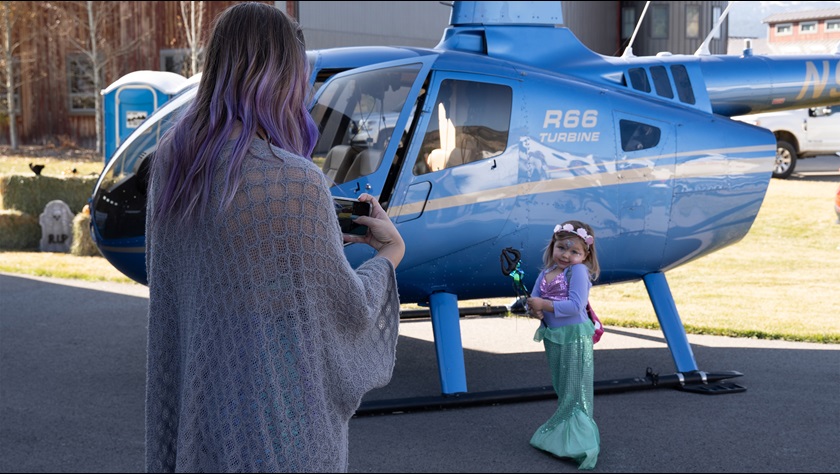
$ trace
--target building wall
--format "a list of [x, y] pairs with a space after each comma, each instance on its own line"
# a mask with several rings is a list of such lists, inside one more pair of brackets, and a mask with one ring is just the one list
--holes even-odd
[[[74, 2], [13, 2], [38, 13], [27, 23], [17, 24], [14, 34], [23, 41], [19, 54], [34, 60], [22, 63], [22, 76], [30, 79], [20, 89], [21, 113], [17, 120], [19, 140], [21, 144], [70, 143], [93, 148], [96, 139], [94, 114], [69, 111], [67, 57], [74, 50], [57, 24], [61, 19], [58, 12], [42, 8], [50, 4], [68, 4]], [[431, 48], [438, 44], [449, 22], [451, 7], [441, 2], [425, 1], [394, 2], [386, 1], [274, 1], [269, 3], [298, 18], [310, 49], [360, 45], [399, 45]], [[161, 50], [187, 48], [178, 1], [140, 2], [106, 2], [118, 6], [107, 22], [104, 30], [113, 51], [132, 46], [125, 54], [115, 55], [106, 68], [103, 89], [124, 75], [139, 70], [160, 70]], [[598, 1], [567, 1], [563, 3], [564, 24], [590, 49], [603, 55], [621, 55], [624, 45], [621, 35], [621, 11], [623, 6], [635, 6], [639, 15], [646, 2]], [[726, 1], [706, 2], [653, 2], [670, 5], [670, 33], [667, 40], [655, 42], [645, 37], [650, 29], [644, 26], [633, 47], [636, 55], [653, 55], [660, 51], [690, 54], [694, 52], [711, 27], [711, 5], [725, 7]], [[701, 38], [691, 42], [684, 40], [684, 4], [701, 4], [704, 12], [700, 26]], [[213, 18], [235, 1], [202, 2], [207, 6], [203, 26], [205, 34], [211, 29]], [[726, 29], [724, 25], [722, 39], [712, 42], [712, 54], [725, 53]], [[1, 126], [0, 141], [8, 141], [8, 126]], [[81, 40], [84, 36], [84, 29], [78, 28], [71, 33]]]
[[592, 50], [600, 54], [611, 56], [615, 56], [621, 51], [620, 30], [620, 2], [612, 1], [565, 1], [562, 6], [564, 25], [575, 34], [582, 43]]
[[[33, 13], [30, 18], [15, 24], [13, 35], [22, 41], [16, 55], [24, 59], [21, 63], [21, 76], [26, 79], [19, 89], [21, 112], [17, 120], [19, 140], [22, 144], [72, 143], [86, 147], [95, 147], [95, 115], [91, 112], [74, 112], [70, 110], [67, 56], [77, 52], [67, 37], [68, 33], [82, 42], [88, 32], [80, 26], [69, 32], [59, 26], [71, 20], [59, 10], [43, 8], [46, 2], [18, 2], [23, 10]], [[180, 17], [179, 1], [131, 2], [107, 2], [115, 6], [102, 24], [103, 32], [111, 51], [125, 50], [124, 54], [114, 55], [105, 66], [103, 88], [130, 72], [141, 70], [160, 70], [160, 51], [164, 49], [183, 49], [187, 45]], [[238, 2], [216, 1], [204, 2], [207, 6], [203, 21], [205, 30], [209, 30], [210, 23], [215, 16], [230, 5]], [[1, 138], [8, 143], [8, 127], [3, 127]], [[57, 2], [66, 6], [70, 2]]]
[[[693, 54], [699, 49], [703, 42], [714, 26], [713, 7], [719, 8], [721, 15], [729, 2], [723, 1], [686, 1], [682, 2], [670, 1], [651, 2], [646, 12], [645, 11], [646, 1], [626, 1], [621, 3], [623, 7], [635, 8], [637, 19], [645, 13], [641, 28], [632, 46], [635, 56], [655, 55], [661, 52], [669, 52], [673, 54]], [[726, 54], [727, 50], [728, 25], [725, 20], [721, 26], [719, 38], [712, 40], [709, 45], [710, 54]], [[686, 15], [688, 5], [695, 5], [700, 7], [700, 12], [698, 33], [696, 37], [688, 37]], [[656, 25], [654, 9], [663, 8], [667, 9], [667, 32], [664, 38], [654, 38], [654, 32]]]
[[[836, 42], [840, 41], [840, 30], [827, 31], [826, 26], [826, 21], [835, 21], [840, 20], [840, 16], [833, 18], [829, 18], [814, 20], [774, 23], [768, 24], [768, 42], [775, 44], [810, 42]], [[776, 26], [780, 24], [791, 24], [791, 30], [790, 34], [778, 34]], [[801, 27], [803, 23], [810, 23], [816, 21], [816, 32], [802, 32]]]
[[[299, 2], [300, 22], [307, 40], [307, 48], [315, 49], [360, 45], [395, 45], [425, 47], [434, 47], [440, 40], [444, 30], [448, 25], [451, 8], [439, 2], [338, 1]], [[662, 39], [651, 38], [650, 8], [632, 50], [637, 56], [654, 55], [662, 51], [669, 51], [675, 54], [694, 54], [714, 25], [713, 7], [718, 7], [721, 14], [727, 6], [727, 1], [690, 1], [686, 2], [660, 1], [651, 4], [668, 6], [669, 14], [669, 32], [667, 37]], [[599, 54], [616, 56], [621, 54], [629, 38], [621, 38], [621, 12], [623, 7], [634, 7], [637, 19], [645, 8], [646, 1], [563, 1], [564, 24], [588, 47]], [[697, 5], [701, 8], [698, 38], [686, 38], [686, 5]], [[726, 54], [728, 30], [725, 21], [720, 28], [720, 38], [711, 40], [710, 49], [711, 54]]]
[[[451, 7], [440, 2], [425, 1], [413, 2], [369, 1], [306, 1], [298, 3], [300, 14], [299, 19], [309, 50], [347, 46], [376, 45], [393, 45], [432, 48], [439, 43], [450, 21]], [[620, 47], [617, 31], [618, 23], [619, 1], [565, 1], [562, 6], [565, 26], [572, 30], [580, 40], [592, 50], [605, 55], [614, 55]]]
[[298, 20], [303, 30], [308, 49], [320, 49], [347, 46], [382, 45], [393, 45], [432, 48], [441, 40], [444, 29], [449, 25], [451, 7], [436, 1], [418, 1], [404, 2], [382, 1], [298, 1], [299, 13]]
[[[774, 14], [762, 19], [767, 28], [767, 38], [736, 38], [730, 37], [729, 54], [740, 55], [744, 48], [744, 41], [750, 40], [754, 54], [771, 55], [800, 54], [831, 54], [837, 52], [840, 41], [840, 8], [794, 11]], [[816, 23], [816, 28], [814, 32], [803, 32], [801, 28], [803, 23]], [[789, 34], [777, 34], [778, 25], [789, 25]], [[829, 22], [838, 24], [832, 31], [828, 29]]]

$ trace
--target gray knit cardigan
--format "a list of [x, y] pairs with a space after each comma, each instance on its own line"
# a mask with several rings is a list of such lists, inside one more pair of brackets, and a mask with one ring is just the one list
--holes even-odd
[[[345, 257], [342, 240], [326, 178], [312, 162], [272, 146], [275, 157], [265, 141], [254, 140], [242, 169], [244, 179], [229, 210], [187, 228], [166, 222], [146, 228], [147, 275], [150, 289], [146, 405], [146, 469], [150, 472], [335, 472], [348, 470], [348, 422], [367, 391], [388, 384], [394, 367], [400, 308], [393, 264], [383, 257], [374, 257], [354, 270]], [[153, 163], [147, 204], [153, 205], [161, 188], [162, 174]], [[216, 209], [223, 181], [222, 173], [216, 173], [210, 209]], [[233, 142], [229, 142], [223, 153], [230, 155]]]

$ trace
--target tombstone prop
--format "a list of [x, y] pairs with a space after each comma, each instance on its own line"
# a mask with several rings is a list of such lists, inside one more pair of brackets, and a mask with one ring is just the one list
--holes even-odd
[[72, 244], [72, 225], [74, 216], [69, 207], [66, 203], [60, 200], [53, 200], [46, 204], [44, 211], [39, 217], [39, 221], [42, 231], [42, 237], [40, 243], [40, 250], [43, 252], [69, 252]]

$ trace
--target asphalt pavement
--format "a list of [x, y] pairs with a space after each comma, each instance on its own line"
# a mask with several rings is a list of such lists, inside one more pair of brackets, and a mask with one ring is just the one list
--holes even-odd
[[[143, 413], [145, 370], [147, 288], [138, 285], [89, 283], [0, 273], [0, 472], [137, 472], [143, 470]], [[688, 335], [700, 371], [734, 371], [744, 375], [726, 380], [746, 391], [699, 394], [662, 386], [595, 395], [595, 418], [601, 432], [601, 452], [595, 472], [840, 472], [837, 451], [840, 441], [840, 346], [836, 345]], [[428, 404], [424, 407], [356, 417], [350, 423], [350, 472], [575, 472], [576, 464], [542, 453], [527, 444], [534, 430], [552, 415], [557, 401], [551, 398], [525, 400], [533, 388], [551, 384], [542, 346], [532, 341], [535, 320], [495, 316], [465, 316], [461, 323], [469, 395], [510, 393], [523, 395], [466, 407]], [[430, 320], [423, 318], [402, 320], [396, 366], [391, 383], [366, 395], [363, 405], [423, 400], [450, 401], [457, 397], [441, 397]], [[642, 378], [649, 372], [665, 378], [674, 373], [674, 364], [660, 331], [609, 328], [595, 348], [596, 382]]]
[[800, 180], [804, 179], [809, 180], [816, 180], [820, 178], [835, 178], [840, 176], [840, 156], [836, 155], [823, 155], [814, 157], [797, 160], [794, 171], [789, 179]]

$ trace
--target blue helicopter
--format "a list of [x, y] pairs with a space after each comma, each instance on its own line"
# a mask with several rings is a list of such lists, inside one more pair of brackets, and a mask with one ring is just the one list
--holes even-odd
[[[608, 57], [587, 49], [563, 24], [560, 2], [454, 2], [450, 24], [436, 48], [380, 47], [338, 48], [308, 52], [316, 94], [310, 111], [322, 131], [312, 157], [334, 183], [332, 194], [337, 197], [355, 197], [363, 191], [377, 196], [406, 240], [407, 253], [396, 273], [402, 302], [429, 305], [443, 395], [467, 393], [457, 301], [511, 295], [511, 281], [499, 273], [499, 254], [509, 248], [524, 256], [521, 271], [536, 276], [547, 239], [556, 224], [572, 218], [587, 222], [597, 231], [602, 274], [597, 284], [644, 281], [680, 378], [706, 379], [708, 372], [699, 371], [665, 276], [667, 271], [740, 241], [748, 232], [764, 199], [775, 161], [776, 140], [770, 131], [728, 118], [737, 115], [840, 103], [840, 55], [755, 57], [748, 49], [739, 57], [706, 54]], [[161, 135], [196, 94], [192, 87], [160, 107], [118, 149], [103, 172], [91, 198], [91, 230], [99, 250], [120, 272], [145, 285], [145, 173]], [[346, 244], [346, 257], [356, 266], [374, 254], [368, 245]]]

